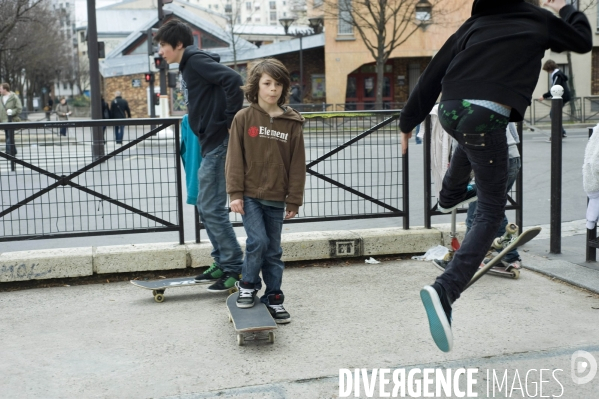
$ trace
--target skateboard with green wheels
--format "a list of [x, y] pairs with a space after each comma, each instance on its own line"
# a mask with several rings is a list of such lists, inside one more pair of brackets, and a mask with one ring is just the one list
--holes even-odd
[[[179, 277], [177, 278], [170, 278], [158, 280], [147, 281], [131, 280], [131, 284], [149, 290], [151, 290], [155, 301], [159, 303], [163, 302], [165, 298], [164, 295], [166, 289], [171, 288], [184, 287], [196, 285], [205, 285], [215, 282], [213, 281], [208, 281], [196, 282], [194, 277]], [[229, 289], [229, 294], [234, 292], [238, 289], [234, 288]]]
[[278, 328], [276, 323], [265, 306], [256, 295], [254, 299], [254, 306], [249, 308], [239, 308], [236, 303], [239, 292], [229, 295], [226, 301], [229, 317], [229, 321], [233, 323], [234, 328], [237, 334], [237, 342], [240, 347], [247, 341], [267, 340], [270, 344], [275, 342], [275, 334], [274, 330]]

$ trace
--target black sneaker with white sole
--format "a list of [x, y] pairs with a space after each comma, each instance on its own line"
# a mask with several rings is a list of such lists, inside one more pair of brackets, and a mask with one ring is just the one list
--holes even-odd
[[434, 341], [438, 348], [444, 352], [450, 352], [453, 346], [453, 337], [451, 327], [451, 318], [452, 308], [444, 289], [439, 283], [435, 282], [432, 286], [426, 286], [421, 289], [420, 294], [428, 318], [430, 331]]
[[477, 191], [475, 186], [469, 186], [464, 199], [454, 204], [442, 204], [439, 200], [438, 206], [438, 210], [443, 213], [448, 213], [464, 205], [477, 200]]
[[240, 275], [236, 273], [227, 272], [213, 284], [206, 289], [211, 292], [224, 292], [228, 291], [232, 288], [235, 287], [235, 283], [240, 280]]
[[237, 307], [242, 308], [250, 308], [254, 306], [256, 293], [259, 291], [254, 288], [254, 284], [246, 283], [240, 280], [234, 284], [238, 288], [239, 294], [236, 303]]
[[290, 314], [287, 312], [283, 306], [284, 298], [284, 294], [272, 294], [268, 296], [268, 303], [266, 303], [266, 306], [276, 323], [281, 324], [289, 323], [291, 320]]
[[216, 262], [212, 262], [214, 263], [205, 271], [201, 274], [195, 277], [195, 281], [198, 282], [205, 282], [216, 281], [223, 276], [224, 273], [220, 268]]

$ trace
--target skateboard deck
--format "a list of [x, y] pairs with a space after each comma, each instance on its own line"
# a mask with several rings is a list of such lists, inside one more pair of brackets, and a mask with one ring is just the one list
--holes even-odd
[[227, 298], [226, 303], [229, 315], [229, 321], [233, 323], [234, 328], [237, 333], [237, 342], [240, 347], [248, 340], [262, 340], [266, 339], [270, 343], [274, 343], [275, 338], [275, 334], [274, 330], [277, 329], [277, 325], [266, 307], [256, 295], [254, 301], [254, 306], [250, 308], [238, 308], [236, 302], [239, 293], [237, 292], [232, 294]]
[[212, 281], [196, 282], [193, 277], [180, 277], [178, 278], [171, 278], [158, 280], [146, 281], [131, 280], [130, 282], [134, 285], [146, 289], [151, 290], [154, 296], [154, 300], [159, 303], [164, 302], [164, 293], [167, 288], [172, 288], [189, 286], [198, 285], [205, 285], [213, 282]]
[[[522, 232], [519, 236], [512, 236], [510, 241], [503, 241], [503, 250], [490, 261], [475, 274], [464, 290], [471, 286], [475, 282], [492, 269], [500, 264], [501, 260], [513, 249], [530, 241], [540, 233], [541, 229], [540, 227], [535, 227]], [[497, 238], [493, 245], [498, 242]]]

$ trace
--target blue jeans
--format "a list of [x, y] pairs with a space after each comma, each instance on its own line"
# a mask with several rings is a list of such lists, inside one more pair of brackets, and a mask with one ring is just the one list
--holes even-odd
[[262, 270], [262, 276], [266, 285], [265, 295], [260, 298], [263, 303], [268, 303], [268, 295], [275, 294], [282, 294], [281, 287], [284, 265], [282, 259], [281, 237], [285, 210], [281, 208], [264, 205], [252, 198], [244, 196], [244, 213], [242, 217], [245, 230], [247, 234], [246, 252], [242, 268], [242, 280], [246, 283], [253, 284], [256, 289], [261, 289], [261, 280], [259, 274]]
[[230, 221], [228, 207], [228, 198], [226, 190], [225, 171], [225, 164], [228, 141], [228, 137], [224, 142], [209, 153], [203, 159], [198, 174], [198, 180], [199, 192], [197, 202], [197, 206], [200, 217], [203, 222], [210, 240], [214, 248], [211, 254], [218, 266], [224, 271], [238, 274], [241, 272], [242, 258], [243, 254]]
[[124, 126], [115, 126], [114, 129], [115, 139], [116, 143], [122, 143], [124, 132]]
[[465, 133], [456, 131], [441, 119], [442, 128], [459, 142], [443, 181], [439, 202], [446, 204], [453, 204], [461, 202], [465, 199], [470, 178], [470, 171], [474, 171], [477, 186], [478, 210], [470, 233], [465, 238], [460, 248], [456, 253], [442, 275], [438, 277], [436, 281], [443, 286], [451, 302], [458, 298], [477, 270], [487, 251], [490, 247], [502, 220], [506, 203], [506, 195], [508, 160], [508, 152], [505, 126], [482, 133]]
[[[521, 166], [521, 157], [516, 157], [514, 158], [509, 158], [508, 163], [508, 172], [506, 193], [509, 193], [516, 179]], [[469, 233], [477, 213], [477, 200], [469, 204], [466, 221], [467, 230], [466, 235]], [[513, 262], [520, 259], [517, 249], [514, 249], [505, 256], [504, 260], [509, 263]], [[504, 217], [497, 232], [496, 237], [500, 237], [505, 233], [505, 229], [508, 223], [508, 218], [504, 214]]]

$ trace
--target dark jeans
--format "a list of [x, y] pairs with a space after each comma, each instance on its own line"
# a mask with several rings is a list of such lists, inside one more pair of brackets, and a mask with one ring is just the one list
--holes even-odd
[[213, 247], [211, 255], [222, 270], [226, 272], [241, 273], [243, 252], [238, 242], [229, 218], [225, 176], [225, 164], [228, 141], [228, 137], [222, 144], [210, 152], [203, 158], [198, 173], [198, 182], [199, 190], [197, 206], [200, 216]]
[[14, 131], [10, 136], [8, 130], [5, 130], [5, 143], [6, 145], [5, 150], [6, 154], [14, 156], [17, 155], [17, 151], [15, 142], [13, 141], [14, 139]]
[[[518, 175], [518, 173], [521, 167], [521, 157], [515, 157], [513, 158], [509, 158], [508, 163], [508, 176], [506, 193], [509, 193]], [[475, 216], [476, 218], [478, 201], [474, 201], [469, 204], [466, 221], [467, 230], [465, 235], [468, 235], [473, 223]], [[520, 259], [517, 249], [514, 249], [508, 253], [503, 260], [510, 263]], [[503, 219], [497, 232], [496, 237], [500, 237], [505, 233], [505, 229], [508, 223], [508, 220], [504, 213]]]
[[[452, 157], [449, 168], [444, 178], [439, 200], [444, 204], [455, 204], [465, 200], [470, 177], [470, 173], [473, 169], [477, 186], [478, 210], [471, 231], [467, 236], [442, 275], [435, 280], [444, 287], [451, 302], [456, 300], [477, 270], [493, 241], [502, 219], [506, 202], [506, 194], [508, 163], [508, 153], [506, 133], [507, 119], [505, 124], [496, 124], [496, 129], [485, 131], [476, 129], [465, 120], [463, 124], [459, 117], [453, 120], [440, 117], [441, 124], [445, 131], [458, 141], [458, 146]], [[454, 126], [459, 127], [462, 131], [454, 130]], [[474, 121], [482, 118], [469, 118]]]
[[252, 198], [244, 196], [244, 207], [243, 224], [247, 235], [246, 252], [242, 268], [242, 282], [253, 284], [256, 289], [261, 289], [260, 271], [262, 271], [262, 277], [266, 286], [265, 292], [261, 299], [262, 303], [268, 303], [268, 295], [275, 294], [282, 294], [281, 288], [284, 265], [282, 259], [281, 237], [285, 210], [281, 208], [265, 205]]
[[65, 127], [60, 127], [60, 135], [62, 136], [66, 136], [67, 134], [67, 128]]
[[121, 144], [123, 139], [124, 131], [124, 126], [115, 126], [114, 128], [115, 140], [117, 144]]

